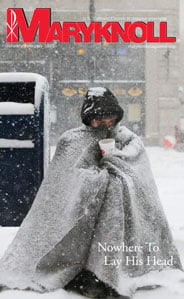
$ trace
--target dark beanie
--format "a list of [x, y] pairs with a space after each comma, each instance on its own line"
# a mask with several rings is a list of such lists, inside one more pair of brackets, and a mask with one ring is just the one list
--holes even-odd
[[94, 119], [99, 120], [107, 118], [114, 118], [117, 120], [117, 124], [123, 117], [124, 112], [123, 110], [120, 106], [117, 99], [109, 89], [102, 87], [93, 87], [89, 89], [88, 89], [87, 93], [86, 93], [84, 101], [81, 112], [81, 116], [82, 122], [86, 125], [90, 125], [90, 121]]

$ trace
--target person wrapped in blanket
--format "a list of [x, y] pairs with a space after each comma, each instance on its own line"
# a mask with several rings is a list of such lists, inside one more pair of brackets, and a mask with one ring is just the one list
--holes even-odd
[[[127, 236], [123, 237], [119, 243], [123, 244], [123, 251], [131, 252], [123, 259], [119, 259], [120, 263], [124, 260], [126, 266], [121, 268], [131, 268], [135, 272], [129, 276], [134, 277], [140, 274], [135, 268], [146, 268], [143, 263], [147, 264], [147, 269], [141, 271], [141, 275], [146, 274], [153, 270], [162, 269], [169, 267], [178, 269], [182, 269], [179, 257], [177, 251], [172, 242], [171, 234], [161, 206], [155, 184], [154, 187], [155, 191], [150, 193], [150, 188], [146, 188], [147, 183], [145, 179], [145, 187], [143, 187], [147, 193], [143, 195], [146, 199], [147, 211], [149, 204], [149, 216], [150, 218], [148, 230], [148, 234], [157, 227], [157, 232], [166, 238], [166, 241], [153, 237], [152, 242], [146, 242], [146, 236], [141, 243], [145, 245], [138, 248], [136, 244], [141, 244], [140, 239], [136, 238], [137, 242], [130, 242], [131, 238], [133, 241], [133, 234], [131, 237], [132, 225], [129, 216], [133, 217], [130, 212], [131, 208], [131, 200], [125, 199], [121, 203], [124, 207], [122, 216], [122, 220], [127, 222], [122, 225], [122, 231], [128, 229]], [[114, 158], [124, 160], [125, 165], [128, 162], [133, 164], [135, 159], [139, 160], [139, 154], [145, 153], [143, 144], [138, 136], [126, 128], [120, 126], [120, 122], [123, 118], [124, 112], [117, 99], [109, 89], [101, 87], [95, 87], [88, 90], [85, 97], [81, 112], [81, 118], [87, 130], [93, 131], [99, 138], [98, 134], [103, 138], [114, 138], [116, 142], [116, 148], [114, 152]], [[137, 288], [132, 288], [132, 292], [128, 290], [125, 291], [126, 296], [119, 292], [117, 288], [110, 286], [105, 279], [100, 280], [94, 273], [99, 273], [83, 269], [65, 288], [68, 290], [76, 290], [83, 295], [92, 298], [130, 298], [136, 289], [153, 289], [162, 285], [161, 281], [152, 282], [150, 277], [150, 283], [146, 284], [142, 282], [137, 284]], [[164, 252], [159, 255], [159, 260], [154, 256], [153, 260], [148, 256], [152, 255], [147, 251], [152, 251], [151, 245], [159, 244], [158, 249], [162, 248]], [[110, 161], [112, 157], [108, 156], [102, 157], [100, 163], [101, 167], [106, 167], [111, 175], [114, 173], [110, 166]], [[108, 263], [105, 255], [106, 267], [118, 264], [118, 260], [111, 258]], [[136, 249], [142, 251], [142, 247], [144, 256], [142, 259], [137, 257]], [[151, 209], [152, 204], [151, 201], [155, 201], [154, 206], [158, 204], [157, 209], [160, 209], [157, 216], [155, 214], [155, 207]], [[139, 227], [142, 233], [144, 233], [145, 228], [140, 217], [140, 222]], [[143, 172], [140, 176], [142, 182], [140, 186], [144, 184], [144, 179], [147, 174]], [[162, 217], [162, 222], [155, 224], [157, 217]], [[149, 160], [141, 162], [149, 168]], [[163, 263], [161, 267], [156, 265], [156, 261]], [[170, 255], [173, 263], [166, 265], [169, 261]], [[151, 173], [151, 184], [155, 183]], [[126, 244], [135, 244], [129, 247], [124, 246]], [[136, 194], [140, 197], [141, 204], [141, 192]], [[151, 248], [145, 250], [146, 244]], [[116, 193], [116, 189], [114, 189], [111, 194]], [[108, 230], [111, 227], [106, 222]], [[123, 283], [123, 278], [117, 279]], [[127, 175], [124, 174], [124, 181]], [[110, 238], [103, 238], [107, 241]], [[109, 247], [109, 250], [113, 250], [112, 247]], [[100, 243], [101, 248], [105, 248]], [[126, 242], [129, 235], [129, 241]], [[150, 265], [155, 263], [154, 267]], [[172, 260], [174, 255], [175, 261]], [[133, 259], [129, 259], [130, 255]], [[142, 281], [145, 279], [143, 275]], [[131, 192], [131, 186], [128, 186], [130, 189]], [[123, 194], [126, 198], [126, 193]], [[152, 239], [147, 238], [147, 241]], [[104, 243], [106, 249], [106, 243]], [[117, 250], [115, 246], [114, 250]], [[116, 176], [116, 171], [114, 171]], [[118, 160], [117, 165], [118, 168]]]
[[[61, 288], [67, 291], [73, 291], [90, 298], [119, 298], [126, 299], [131, 298], [137, 289], [159, 286], [170, 287], [183, 279], [183, 274], [180, 259], [172, 238], [168, 223], [161, 205], [148, 158], [141, 138], [124, 126], [120, 126], [124, 112], [113, 93], [109, 89], [102, 87], [91, 87], [86, 93], [81, 112], [82, 126], [63, 133], [59, 140], [54, 157], [32, 206], [13, 241], [0, 261], [0, 283], [3, 289], [29, 289], [41, 292], [51, 291]], [[115, 148], [111, 154], [103, 155], [99, 146], [99, 141], [108, 138], [115, 139]]]

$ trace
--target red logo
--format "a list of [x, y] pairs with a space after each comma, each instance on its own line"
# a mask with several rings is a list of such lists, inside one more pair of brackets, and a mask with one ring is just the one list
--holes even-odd
[[[145, 23], [141, 21], [131, 22], [124, 22], [122, 27], [118, 22], [108, 22], [104, 24], [101, 22], [92, 22], [88, 24], [84, 22], [55, 22], [51, 23], [51, 9], [47, 8], [39, 8], [34, 10], [30, 23], [28, 24], [23, 8], [11, 8], [7, 10], [7, 43], [18, 43], [20, 40], [20, 35], [22, 41], [26, 43], [33, 43], [37, 37], [39, 43], [50, 43], [54, 41], [57, 41], [61, 43], [70, 43], [71, 39], [76, 43], [89, 43], [90, 41], [94, 41], [94, 43], [99, 43], [103, 40], [109, 43], [116, 43], [120, 40], [125, 43], [134, 43], [138, 44], [146, 42], [149, 43], [176, 43], [176, 37], [167, 37], [167, 22], [159, 22], [157, 30], [158, 28], [159, 35], [155, 37], [155, 28], [156, 24], [153, 22], [149, 22]], [[139, 29], [140, 34], [137, 36], [137, 29]]]
[[7, 12], [7, 37], [6, 39], [8, 43], [15, 43], [19, 42], [20, 36], [20, 32], [23, 42], [34, 42], [35, 39], [38, 32], [38, 42], [46, 42], [47, 36], [50, 29], [51, 17], [51, 10], [46, 8], [40, 9], [35, 9], [31, 20], [29, 26], [23, 9], [16, 8], [14, 9], [8, 9]]

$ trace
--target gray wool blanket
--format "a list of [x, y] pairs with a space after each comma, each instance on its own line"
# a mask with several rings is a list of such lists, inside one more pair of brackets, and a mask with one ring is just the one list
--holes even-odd
[[[60, 138], [55, 155], [32, 206], [16, 235], [0, 262], [0, 284], [10, 288], [31, 289], [41, 292], [54, 290], [63, 287], [83, 269], [87, 269], [95, 273], [99, 279], [110, 285], [121, 294], [130, 295], [138, 288], [150, 285], [162, 285], [171, 284], [171, 279], [183, 277], [180, 260], [171, 235], [158, 195], [144, 147], [140, 138], [124, 127], [117, 127], [113, 131], [96, 129], [84, 126], [65, 132]], [[117, 149], [113, 155], [101, 158], [98, 141], [108, 137], [115, 137]]]

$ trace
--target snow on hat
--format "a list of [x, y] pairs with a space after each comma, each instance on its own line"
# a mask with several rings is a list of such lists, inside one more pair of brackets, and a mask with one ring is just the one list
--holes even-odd
[[101, 119], [110, 118], [115, 118], [119, 123], [123, 117], [124, 112], [122, 108], [120, 106], [117, 99], [109, 89], [102, 87], [93, 87], [89, 89], [88, 89], [87, 93], [86, 93], [84, 101], [81, 112], [81, 118], [83, 123], [87, 125], [90, 125], [90, 121], [94, 119], [101, 120]]

